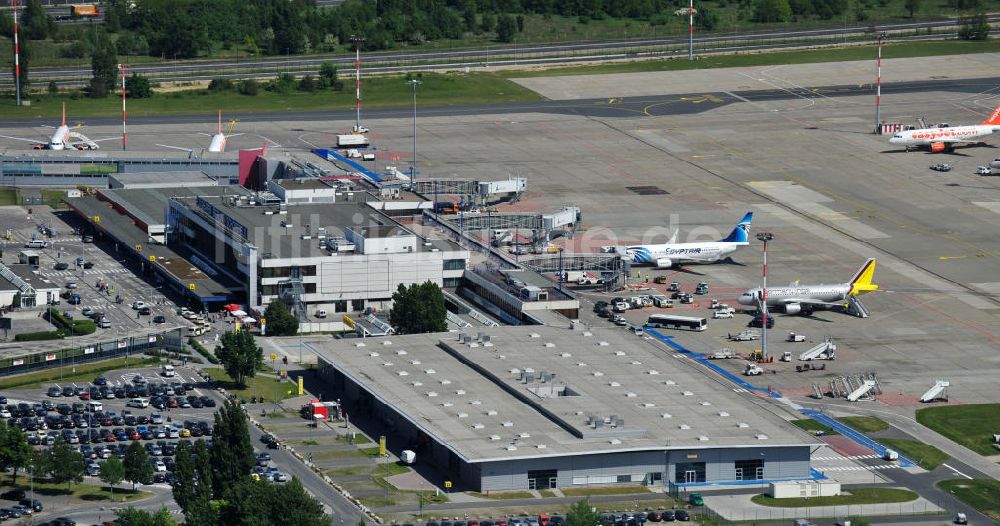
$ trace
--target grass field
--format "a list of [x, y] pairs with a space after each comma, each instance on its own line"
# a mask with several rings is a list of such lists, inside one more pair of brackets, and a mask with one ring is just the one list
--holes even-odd
[[962, 501], [987, 515], [996, 521], [1000, 521], [1000, 481], [976, 479], [976, 480], [959, 479], [955, 480], [945, 480], [938, 482], [938, 487], [952, 494]]
[[[84, 501], [111, 501], [111, 493], [108, 486], [101, 486], [89, 484], [74, 484], [69, 489], [65, 483], [59, 484], [36, 480], [33, 485], [33, 490], [37, 496], [54, 496], [75, 498]], [[153, 493], [140, 490], [133, 492], [130, 487], [123, 486], [114, 488], [114, 502], [129, 502], [136, 501], [151, 497]], [[32, 489], [26, 477], [19, 477], [19, 482], [16, 486], [8, 484], [4, 486], [5, 490], [14, 488], [23, 490], [27, 492]]]
[[884, 421], [875, 417], [861, 416], [854, 416], [850, 417], [841, 417], [836, 419], [858, 431], [865, 433], [875, 433], [887, 430], [890, 426]]
[[280, 401], [295, 395], [296, 391], [293, 384], [280, 381], [274, 377], [258, 375], [252, 378], [248, 378], [245, 387], [238, 386], [235, 381], [220, 368], [213, 368], [203, 370], [223, 388], [229, 392], [247, 400], [254, 396], [261, 397], [268, 401]]
[[0, 206], [12, 205], [16, 205], [20, 202], [17, 189], [5, 187], [0, 189]]
[[53, 208], [59, 209], [67, 207], [61, 200], [66, 196], [66, 191], [62, 190], [42, 190], [41, 193], [43, 203]]
[[1000, 427], [1000, 404], [974, 404], [970, 405], [943, 406], [924, 408], [916, 411], [916, 418], [919, 423], [960, 444], [982, 455], [991, 455], [1000, 453], [992, 444], [992, 436]]
[[931, 445], [912, 440], [887, 438], [882, 438], [878, 441], [886, 446], [899, 452], [903, 455], [915, 461], [923, 468], [929, 470], [933, 470], [948, 460], [951, 457], [937, 448]]
[[823, 431], [825, 435], [836, 435], [840, 434], [828, 426], [812, 419], [800, 419], [796, 420], [792, 420], [791, 423], [796, 426], [802, 429], [810, 432], [814, 434], [818, 431]]
[[754, 503], [765, 506], [786, 508], [862, 504], [897, 503], [913, 501], [918, 498], [917, 494], [909, 490], [892, 488], [853, 488], [847, 493], [836, 496], [775, 499], [766, 495], [756, 495], [751, 499]]
[[649, 493], [648, 487], [640, 486], [598, 486], [596, 487], [591, 487], [571, 488], [563, 489], [562, 492], [565, 496], [582, 496], [605, 495], [617, 495], [632, 494]]
[[[61, 368], [55, 368], [7, 377], [0, 379], [0, 389], [24, 388], [24, 389], [40, 387], [44, 384], [55, 382], [71, 383], [76, 382], [89, 383], [97, 376], [106, 371], [124, 368], [126, 363], [125, 357], [116, 359], [79, 365], [75, 365], [76, 373], [72, 373], [72, 367], [68, 364]], [[160, 362], [158, 358], [129, 358], [128, 367], [143, 367]]]

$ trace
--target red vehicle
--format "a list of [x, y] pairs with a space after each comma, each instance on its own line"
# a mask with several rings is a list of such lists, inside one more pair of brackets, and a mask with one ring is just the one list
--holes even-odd
[[90, 399], [90, 395], [89, 391], [81, 391], [80, 396], [79, 394], [80, 399], [84, 401], [88, 401]]
[[550, 522], [550, 516], [547, 514], [539, 514], [538, 519], [539, 525], [542, 526], [549, 526]]
[[172, 398], [167, 402], [167, 406], [170, 408], [178, 408], [179, 405], [177, 400]]

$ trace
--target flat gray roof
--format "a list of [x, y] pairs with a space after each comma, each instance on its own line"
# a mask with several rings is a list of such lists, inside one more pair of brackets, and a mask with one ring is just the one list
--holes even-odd
[[[325, 228], [327, 237], [345, 237], [345, 228], [360, 229], [376, 238], [391, 235], [416, 235], [387, 216], [365, 205], [363, 201], [286, 205], [287, 214], [274, 213], [278, 206], [231, 206], [223, 204], [225, 199], [217, 195], [208, 197], [202, 193], [201, 197], [247, 228], [250, 241], [259, 247], [266, 258], [318, 257], [330, 255], [328, 251], [320, 248], [320, 241], [316, 238], [319, 228]], [[420, 236], [416, 236], [418, 241], [415, 246], [417, 251], [435, 248], [439, 250], [462, 250], [458, 245], [450, 241], [439, 241], [426, 248]], [[301, 239], [307, 233], [306, 224], [312, 239]], [[184, 202], [191, 207], [195, 206], [194, 199]], [[355, 192], [355, 198], [363, 194]]]
[[[43, 290], [60, 289], [60, 285], [47, 279], [39, 274], [35, 274], [31, 266], [26, 264], [11, 264], [7, 265], [15, 274], [33, 287], [36, 291]], [[73, 282], [73, 279], [68, 280]], [[7, 282], [6, 278], [4, 281]]]
[[[799, 446], [819, 444], [814, 438], [716, 380], [685, 359], [674, 358], [671, 350], [652, 338], [635, 336], [619, 328], [579, 329], [533, 326], [476, 329], [491, 338], [489, 344], [460, 342], [456, 333], [422, 334], [363, 340], [336, 340], [312, 345], [317, 355], [467, 461], [480, 462], [524, 458], [650, 450]], [[529, 382], [522, 380], [522, 372], [531, 372], [536, 379]], [[587, 423], [593, 416], [603, 421], [599, 427]]]
[[158, 188], [112, 189], [103, 189], [98, 192], [109, 200], [121, 206], [133, 216], [147, 224], [165, 224], [169, 198], [176, 197], [217, 196], [228, 195], [250, 195], [249, 191], [239, 185], [184, 187], [182, 181], [176, 181], [172, 178], [173, 174], [168, 172], [159, 174], [160, 179], [176, 186], [167, 186]]
[[110, 173], [108, 177], [124, 185], [157, 185], [162, 188], [172, 188], [194, 186], [218, 186], [219, 182], [202, 171], [198, 170], [191, 171], [149, 172]]

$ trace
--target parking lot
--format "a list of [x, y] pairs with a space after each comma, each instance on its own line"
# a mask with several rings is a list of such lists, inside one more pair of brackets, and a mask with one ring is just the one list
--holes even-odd
[[[87, 467], [86, 484], [101, 484], [99, 463], [113, 455], [124, 458], [126, 448], [136, 440], [145, 447], [154, 469], [153, 477], [145, 483], [144, 488], [162, 496], [153, 500], [176, 509], [169, 495], [169, 485], [172, 481], [174, 458], [179, 443], [200, 440], [212, 441], [214, 414], [224, 398], [195, 370], [180, 368], [169, 372], [162, 367], [110, 371], [92, 381], [45, 385], [37, 388], [0, 392], [6, 400], [0, 400], [2, 416], [9, 424], [23, 429], [29, 437], [29, 443], [38, 448], [49, 447], [60, 438], [71, 444], [83, 454]], [[36, 518], [50, 518], [62, 514], [84, 523], [94, 522], [102, 506], [98, 503], [65, 502], [68, 499], [51, 499], [37, 495], [45, 509]], [[259, 455], [253, 476], [283, 483], [289, 480], [287, 469], [273, 464], [264, 441], [254, 441]], [[0, 500], [0, 508], [9, 504]]]

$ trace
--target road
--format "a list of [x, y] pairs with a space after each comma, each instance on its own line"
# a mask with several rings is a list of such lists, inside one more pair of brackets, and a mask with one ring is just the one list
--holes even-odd
[[[640, 57], [675, 56], [686, 52], [688, 40], [686, 35], [672, 35], [664, 37], [557, 43], [526, 44], [406, 51], [365, 52], [362, 58], [365, 73], [440, 69], [471, 68], [547, 64], [551, 65], [577, 62]], [[321, 55], [212, 60], [178, 61], [132, 66], [131, 72], [164, 81], [175, 80], [204, 80], [223, 77], [239, 78], [272, 77], [278, 72], [289, 71], [315, 72], [323, 62], [330, 62], [344, 69], [353, 69], [354, 55], [350, 53]], [[840, 43], [869, 38], [871, 31], [868, 25], [847, 25], [836, 28], [756, 31], [743, 33], [713, 33], [696, 36], [694, 40], [696, 52], [777, 49], [811, 45]], [[888, 33], [891, 40], [941, 39], [957, 28], [954, 18], [930, 21], [879, 25], [878, 31]], [[88, 67], [35, 67], [31, 73], [35, 82], [55, 81], [66, 84], [88, 81], [92, 73]], [[908, 34], [928, 28], [947, 30], [931, 36]], [[1000, 22], [1000, 15], [989, 16], [992, 23]]]

